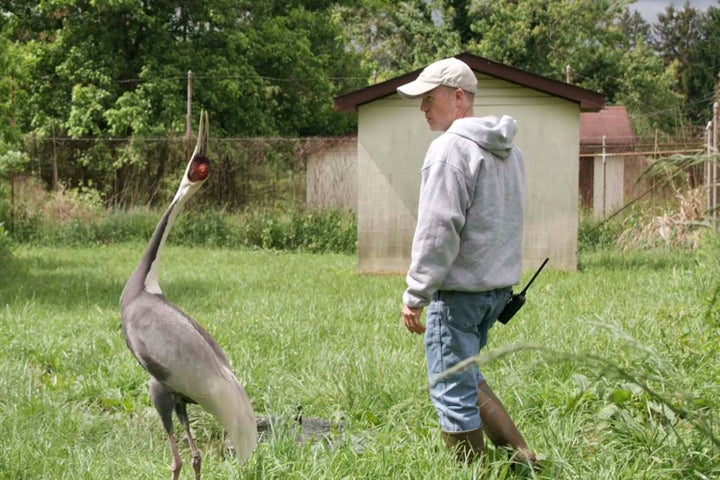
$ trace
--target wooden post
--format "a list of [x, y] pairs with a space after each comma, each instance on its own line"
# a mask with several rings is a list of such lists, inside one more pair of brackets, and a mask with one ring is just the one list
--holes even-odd
[[713, 107], [713, 117], [712, 124], [713, 122], [712, 134], [713, 152], [716, 157], [713, 162], [712, 185], [712, 198], [713, 210], [714, 230], [718, 232], [718, 201], [717, 192], [718, 188], [717, 184], [718, 180], [718, 174], [717, 170], [718, 162], [717, 156], [718, 152], [718, 102], [714, 102]]
[[[10, 226], [11, 232], [15, 232], [15, 212], [16, 208], [15, 203], [15, 175], [11, 167], [10, 172], [9, 170], [8, 175], [10, 186]], [[11, 113], [9, 121], [9, 125], [11, 129], [15, 126], [14, 105], [14, 81], [12, 77], [10, 79], [10, 109]]]
[[9, 124], [12, 129], [15, 125], [14, 104], [14, 79], [10, 77], [10, 102], [11, 114]]
[[8, 173], [10, 185], [10, 232], [15, 233], [15, 216], [16, 211], [15, 200], [15, 175], [12, 170]]
[[52, 188], [53, 192], [58, 191], [58, 180], [59, 182], [58, 175], [57, 157], [56, 146], [56, 136], [55, 123], [53, 120], [52, 127], [52, 153], [53, 169]]
[[192, 72], [188, 69], [187, 78], [187, 95], [186, 118], [186, 130], [185, 134], [186, 138], [186, 157], [185, 161], [189, 161], [190, 157], [192, 153]]
[[601, 156], [602, 160], [602, 216], [604, 219], [607, 214], [607, 163], [606, 140], [606, 135], [603, 135], [602, 140], [602, 152]]
[[713, 124], [712, 120], [707, 123], [705, 129], [706, 151], [707, 159], [705, 163], [704, 177], [706, 194], [706, 210], [711, 218], [713, 218], [712, 208], [713, 208], [711, 195], [712, 189], [711, 176], [713, 161], [712, 157], [713, 153], [712, 140], [712, 134]]

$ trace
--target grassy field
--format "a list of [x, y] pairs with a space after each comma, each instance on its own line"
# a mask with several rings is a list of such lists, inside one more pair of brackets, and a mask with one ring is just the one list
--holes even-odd
[[[164, 253], [160, 280], [167, 297], [208, 329], [228, 353], [260, 416], [272, 418], [278, 427], [240, 471], [223, 446], [223, 432], [213, 418], [194, 405], [189, 411], [202, 455], [205, 479], [708, 479], [720, 476], [718, 358], [720, 317], [714, 297], [719, 271], [711, 255], [670, 252], [603, 252], [584, 254], [579, 273], [557, 272], [550, 265], [534, 285], [525, 308], [507, 325], [494, 327], [482, 370], [532, 445], [545, 459], [541, 472], [512, 471], [504, 453], [489, 449], [485, 464], [458, 468], [441, 444], [435, 415], [426, 393], [422, 338], [407, 333], [400, 321], [401, 276], [358, 276], [354, 256], [190, 248], [170, 245]], [[0, 268], [0, 479], [169, 479], [170, 451], [161, 425], [147, 395], [147, 376], [125, 347], [120, 325], [118, 297], [145, 245], [125, 244], [107, 247], [69, 248], [20, 247]], [[301, 405], [305, 416], [331, 420], [337, 427], [331, 438], [297, 444], [290, 419]], [[186, 465], [180, 478], [193, 479], [187, 446], [180, 446]]]

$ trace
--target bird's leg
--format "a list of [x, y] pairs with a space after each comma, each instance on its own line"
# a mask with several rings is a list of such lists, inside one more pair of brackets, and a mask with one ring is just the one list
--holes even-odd
[[186, 410], [186, 405], [184, 401], [179, 401], [176, 405], [176, 413], [181, 424], [185, 431], [187, 440], [191, 450], [192, 460], [192, 465], [195, 472], [195, 476], [196, 480], [201, 480], [201, 455], [193, 439]]
[[171, 467], [172, 475], [172, 480], [178, 480], [182, 466], [182, 461], [179, 454], [177, 443], [175, 437], [173, 433], [169, 433], [168, 437], [171, 448], [173, 459]]
[[173, 407], [176, 403], [176, 398], [172, 391], [159, 382], [152, 376], [149, 383], [151, 399], [161, 419], [163, 426], [167, 433], [172, 453], [173, 459], [171, 467], [172, 475], [172, 480], [178, 480], [182, 466], [182, 461], [180, 457], [176, 440], [173, 432], [172, 415]]

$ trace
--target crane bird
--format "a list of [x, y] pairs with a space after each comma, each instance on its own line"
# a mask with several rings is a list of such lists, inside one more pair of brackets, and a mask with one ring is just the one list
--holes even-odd
[[167, 301], [158, 284], [158, 271], [160, 254], [174, 220], [184, 204], [203, 184], [209, 173], [209, 162], [207, 158], [208, 130], [208, 112], [201, 112], [197, 144], [185, 170], [177, 193], [157, 226], [139, 263], [127, 282], [120, 298], [122, 325], [126, 344], [139, 363], [150, 375], [149, 389], [151, 398], [166, 431], [172, 452], [172, 480], [178, 480], [182, 464], [174, 434], [172, 414], [174, 410], [185, 432], [192, 456], [192, 464], [197, 480], [201, 479], [201, 456], [192, 437], [186, 407], [187, 403], [197, 403], [216, 417], [228, 433], [240, 465], [250, 457], [257, 444], [257, 424], [249, 397], [233, 373], [227, 356], [215, 340], [196, 321]]

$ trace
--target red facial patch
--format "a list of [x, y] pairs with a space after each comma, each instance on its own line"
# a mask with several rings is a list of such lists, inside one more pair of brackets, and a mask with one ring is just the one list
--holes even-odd
[[189, 180], [193, 182], [202, 181], [208, 177], [209, 173], [209, 162], [206, 157], [198, 156], [193, 159], [188, 174]]

